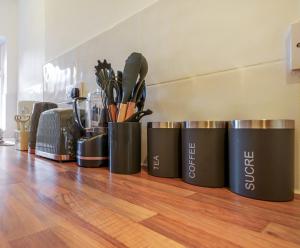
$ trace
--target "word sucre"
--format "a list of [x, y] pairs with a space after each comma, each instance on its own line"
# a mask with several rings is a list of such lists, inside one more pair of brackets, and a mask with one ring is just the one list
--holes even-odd
[[255, 189], [255, 175], [254, 156], [254, 152], [250, 152], [244, 151], [244, 160], [243, 158], [244, 164], [244, 176], [245, 180], [244, 183], [246, 191], [247, 190], [254, 191]]

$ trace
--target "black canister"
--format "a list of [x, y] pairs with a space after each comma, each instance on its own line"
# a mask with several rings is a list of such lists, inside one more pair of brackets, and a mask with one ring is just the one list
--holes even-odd
[[236, 120], [230, 122], [229, 129], [229, 146], [230, 190], [238, 194], [251, 198], [270, 201], [289, 201], [293, 199], [294, 195], [294, 120]]
[[149, 174], [154, 176], [163, 177], [176, 178], [181, 177], [181, 122], [149, 122], [147, 129], [147, 142], [148, 164], [148, 170]]
[[114, 173], [127, 174], [132, 174], [140, 172], [141, 168], [141, 123], [137, 122], [109, 122], [108, 125], [109, 147], [109, 166], [110, 172]]
[[182, 131], [182, 177], [185, 182], [204, 187], [223, 187], [225, 178], [225, 170], [227, 147], [226, 141], [227, 131], [226, 121], [188, 121], [184, 123]]

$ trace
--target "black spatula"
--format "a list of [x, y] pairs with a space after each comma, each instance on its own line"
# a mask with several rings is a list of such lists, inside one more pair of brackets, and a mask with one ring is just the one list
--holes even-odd
[[125, 120], [126, 116], [127, 108], [127, 104], [131, 98], [132, 92], [134, 88], [138, 78], [140, 72], [142, 59], [142, 54], [138, 53], [133, 53], [127, 58], [123, 73], [122, 84], [123, 95], [122, 96], [122, 102], [120, 105], [118, 117], [117, 121], [119, 122], [123, 122]]
[[142, 56], [141, 61], [141, 65], [139, 74], [139, 78], [135, 88], [133, 92], [132, 91], [132, 96], [129, 103], [128, 103], [126, 115], [126, 119], [130, 117], [135, 111], [136, 103], [138, 94], [140, 89], [142, 89], [143, 86], [145, 86], [144, 80], [147, 74], [148, 70], [148, 65], [147, 61], [144, 56]]

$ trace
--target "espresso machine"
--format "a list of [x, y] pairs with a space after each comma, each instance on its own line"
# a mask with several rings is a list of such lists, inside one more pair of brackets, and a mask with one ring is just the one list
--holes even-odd
[[[105, 107], [103, 96], [103, 92], [98, 89], [94, 92], [89, 93], [87, 98], [85, 97], [79, 97], [74, 99], [73, 106], [73, 111], [75, 120], [78, 126], [84, 134], [77, 142], [77, 152], [76, 156], [78, 165], [82, 167], [99, 167], [108, 165], [108, 148], [107, 125], [107, 111]], [[84, 116], [83, 120], [79, 116]]]

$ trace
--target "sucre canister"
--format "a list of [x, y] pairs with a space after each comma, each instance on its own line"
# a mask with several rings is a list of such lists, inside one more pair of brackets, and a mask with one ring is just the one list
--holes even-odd
[[293, 199], [294, 195], [294, 130], [295, 124], [293, 120], [235, 120], [230, 122], [229, 127], [229, 152], [230, 190], [238, 194], [248, 197], [262, 200], [275, 201], [289, 201]]

